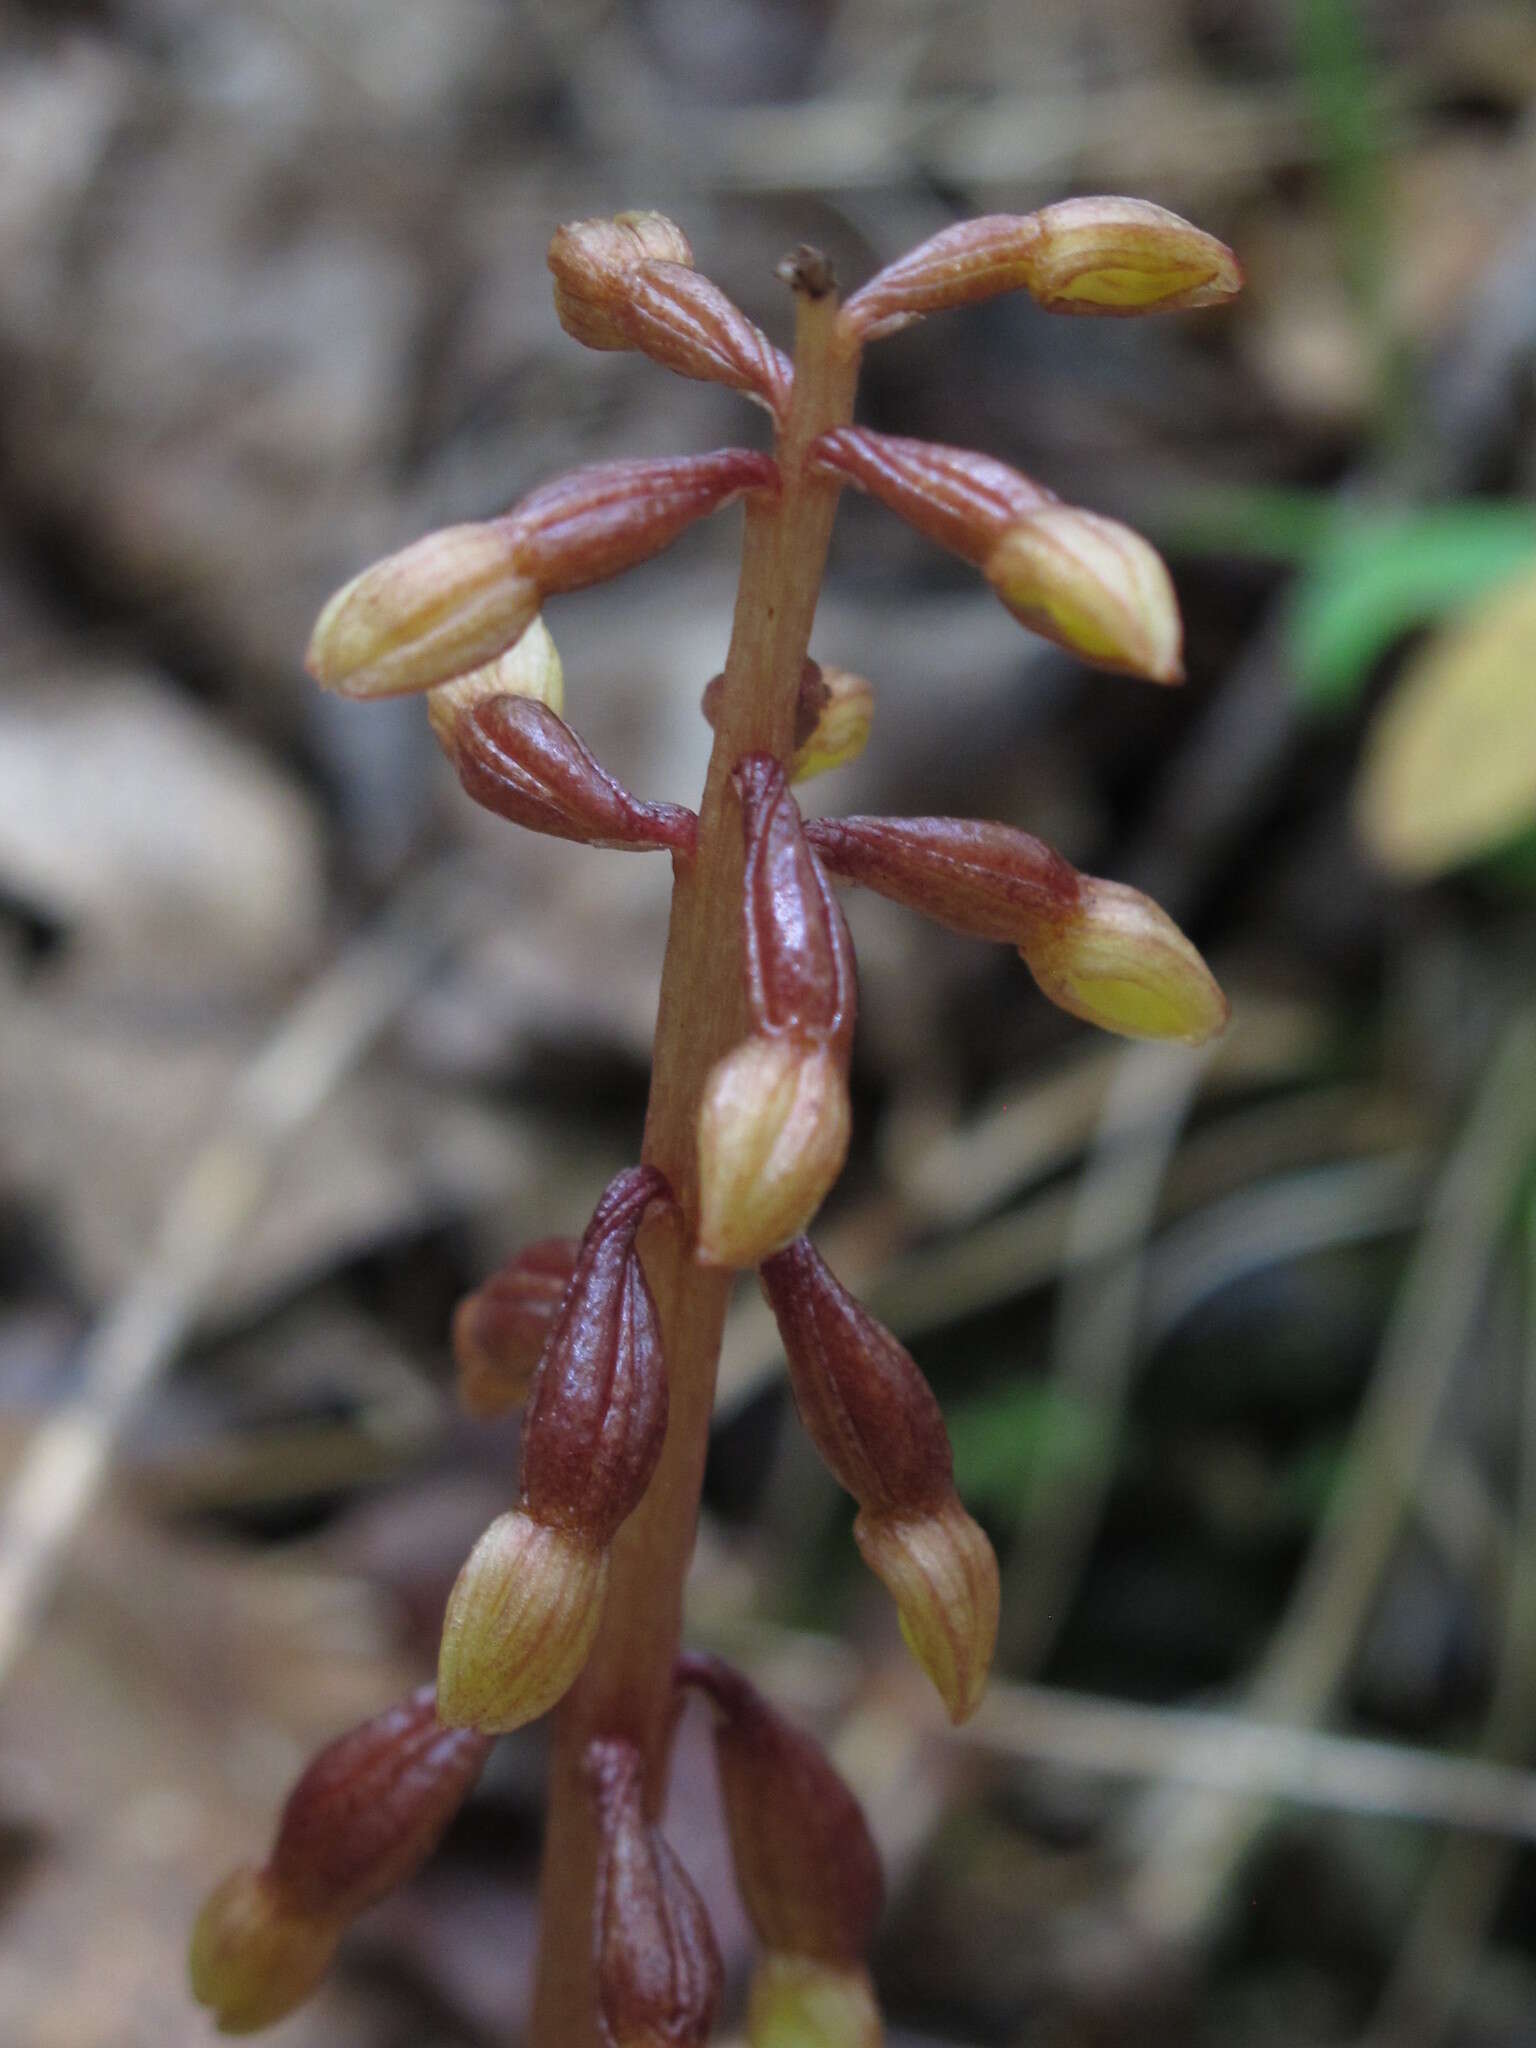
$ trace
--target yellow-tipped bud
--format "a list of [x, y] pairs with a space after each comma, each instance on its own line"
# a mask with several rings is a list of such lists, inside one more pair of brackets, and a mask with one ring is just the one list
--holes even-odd
[[1054, 312], [1127, 315], [1205, 307], [1228, 299], [1242, 287], [1242, 270], [1228, 247], [1179, 216], [1152, 203], [1128, 197], [1081, 197], [1049, 205], [1033, 216], [1038, 233], [1030, 240], [1023, 266], [1027, 288], [1040, 305]]
[[563, 669], [557, 648], [541, 617], [535, 617], [514, 645], [493, 660], [428, 690], [427, 714], [440, 744], [451, 754], [454, 723], [491, 698], [509, 696], [533, 699], [561, 716], [564, 705]]
[[897, 1605], [903, 1638], [939, 1693], [954, 1724], [968, 1719], [980, 1702], [995, 1647], [999, 1608], [999, 1582], [995, 1555], [987, 1538], [952, 1491], [934, 1512], [912, 1517], [861, 1511], [855, 1522], [854, 1535], [865, 1561], [886, 1586]]
[[880, 2012], [867, 1971], [860, 1966], [834, 1965], [803, 1956], [770, 1953], [762, 1957], [753, 1974], [749, 1996], [746, 2031], [749, 2048], [879, 2048], [884, 2038]]
[[1227, 1001], [1199, 952], [1154, 901], [1128, 885], [1084, 875], [1074, 916], [1048, 928], [1021, 953], [1043, 992], [1060, 1007], [1090, 1023], [1125, 1036], [1201, 1044], [1224, 1029], [1229, 1013]]
[[1182, 628], [1175, 594], [1165, 565], [1151, 545], [1119, 521], [1054, 502], [1040, 506], [1008, 527], [986, 558], [983, 571], [1001, 601], [1023, 624], [1096, 666], [1136, 674], [1165, 684], [1182, 680]]
[[482, 1535], [461, 1570], [447, 1603], [439, 1659], [437, 1700], [439, 1717], [449, 1726], [474, 1728], [485, 1734], [506, 1733], [542, 1716], [564, 1695], [583, 1668], [598, 1627], [609, 1573], [608, 1552], [560, 1528], [546, 1526], [521, 1508], [498, 1517]]
[[327, 1970], [345, 1923], [342, 1919], [299, 1913], [286, 1906], [277, 1885], [253, 1866], [244, 1866], [231, 1873], [206, 1900], [193, 1927], [188, 1970], [194, 1998], [210, 2009], [219, 2031], [235, 2035], [258, 2031], [286, 2017], [311, 1994]]
[[752, 1035], [716, 1063], [706, 1081], [698, 1119], [699, 1203], [698, 1258], [706, 1264], [750, 1268], [801, 1234], [840, 1173], [850, 1139], [851, 1113], [847, 1085], [839, 1056], [829, 1045], [807, 1043], [793, 1036]]
[[364, 570], [332, 597], [320, 615], [305, 658], [309, 671], [322, 686], [350, 697], [373, 698], [429, 689], [484, 664], [516, 642], [536, 617], [541, 602], [538, 587], [518, 566], [514, 542], [503, 525], [482, 521], [439, 530]]
[[866, 678], [845, 670], [822, 665], [818, 676], [824, 691], [811, 732], [796, 748], [789, 762], [790, 781], [800, 783], [857, 759], [868, 742], [874, 711], [874, 688]]

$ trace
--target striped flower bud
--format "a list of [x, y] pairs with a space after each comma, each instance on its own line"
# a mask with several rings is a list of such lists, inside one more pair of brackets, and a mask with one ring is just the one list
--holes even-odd
[[597, 1808], [599, 1840], [595, 1940], [598, 2021], [605, 2048], [701, 2048], [708, 2041], [723, 1990], [723, 1965], [706, 1908], [691, 1880], [657, 1827], [647, 1821], [644, 1809], [642, 1761], [630, 1743], [605, 1740], [592, 1743], [585, 1761]]
[[805, 831], [824, 867], [965, 934], [1016, 945], [1044, 993], [1070, 1013], [1122, 1035], [1201, 1043], [1224, 1027], [1228, 1013], [1226, 1000], [1197, 950], [1151, 900], [1125, 885], [1082, 875], [1035, 837], [1008, 827], [969, 819], [852, 817], [811, 821]]
[[524, 696], [496, 696], [459, 713], [439, 736], [467, 795], [499, 816], [536, 832], [595, 846], [637, 851], [666, 850], [691, 855], [696, 841], [696, 814], [680, 805], [639, 800], [612, 777], [570, 727], [544, 703]]
[[808, 1240], [801, 1239], [761, 1265], [760, 1279], [779, 1327], [797, 1411], [829, 1470], [860, 1504], [854, 1532], [862, 1555], [896, 1600], [905, 1639], [958, 1723], [978, 1705], [995, 1645], [999, 1594], [996, 1562], [986, 1536], [966, 1513], [953, 1488], [951, 1449], [938, 1404], [915, 1362], [893, 1334], [840, 1285]]
[[1161, 557], [1141, 536], [1115, 520], [1058, 503], [1043, 505], [1008, 528], [982, 565], [988, 582], [1009, 611], [1027, 627], [1097, 667], [1138, 675], [1164, 684], [1182, 681], [1182, 624], [1172, 583]]
[[932, 541], [980, 567], [1009, 527], [1039, 507], [1056, 502], [1054, 494], [998, 459], [966, 449], [849, 426], [823, 433], [813, 445], [811, 460], [816, 471], [852, 482]]
[[658, 261], [691, 268], [694, 254], [683, 229], [658, 212], [630, 211], [611, 218], [595, 218], [564, 224], [547, 247], [547, 264], [553, 275], [555, 307], [562, 327], [577, 340], [596, 350], [627, 350], [636, 345], [615, 319], [629, 281], [645, 264]]
[[190, 1972], [194, 1995], [212, 2010], [222, 2032], [253, 2032], [282, 2018], [313, 1992], [349, 1922], [406, 1880], [425, 1861], [472, 1788], [490, 1747], [486, 1737], [442, 1724], [430, 1685], [326, 1746], [303, 1772], [286, 1802], [271, 1855], [264, 1866], [239, 1868], [214, 1891], [199, 1914], [192, 1938]]
[[846, 924], [826, 876], [806, 840], [804, 826], [781, 764], [766, 753], [741, 759], [731, 777], [742, 808], [744, 844], [743, 909], [744, 962], [748, 1003], [756, 1031], [832, 1045], [845, 1053], [852, 1035], [856, 1008], [856, 966]]
[[787, 766], [791, 782], [799, 784], [854, 761], [863, 753], [871, 731], [874, 709], [874, 688], [866, 678], [845, 669], [823, 666], [819, 670], [824, 696], [809, 732], [802, 738], [797, 729], [795, 749]]
[[653, 1168], [638, 1166], [611, 1182], [586, 1231], [532, 1387], [523, 1430], [521, 1503], [486, 1530], [461, 1571], [449, 1598], [439, 1658], [438, 1699], [444, 1720], [490, 1733], [506, 1732], [542, 1715], [568, 1690], [587, 1658], [601, 1615], [613, 1536], [646, 1492], [666, 1435], [667, 1391], [657, 1314], [634, 1241], [650, 1204], [671, 1199], [664, 1177]]
[[841, 1060], [827, 1045], [756, 1033], [717, 1061], [706, 1080], [698, 1117], [699, 1212], [697, 1256], [702, 1263], [747, 1269], [803, 1231], [842, 1171], [851, 1132], [851, 1108]]
[[747, 2048], [880, 2048], [885, 2035], [869, 1973], [861, 1966], [843, 1967], [793, 1955], [771, 1954], [760, 1959], [754, 1971], [749, 1992], [746, 2026]]
[[767, 1950], [845, 1966], [859, 1963], [871, 1942], [883, 1906], [883, 1882], [878, 1855], [861, 1807], [819, 1744], [773, 1709], [743, 1676], [717, 1658], [685, 1654], [678, 1664], [679, 1682], [704, 1694], [713, 1708], [716, 1758], [738, 1889], [756, 1935]]
[[535, 618], [512, 647], [492, 660], [426, 692], [427, 713], [435, 735], [451, 759], [453, 730], [456, 722], [490, 700], [506, 696], [528, 698], [545, 705], [557, 716], [564, 714], [564, 670], [555, 644], [540, 616]]
[[958, 224], [925, 241], [880, 272], [847, 302], [842, 324], [862, 342], [880, 338], [934, 312], [973, 304], [1022, 287], [1051, 312], [1127, 314], [1199, 308], [1233, 296], [1243, 282], [1238, 264], [1227, 246], [1167, 210], [1136, 199], [1107, 197], [1070, 199], [1025, 216], [991, 215]]
[[490, 1420], [523, 1404], [573, 1273], [579, 1242], [568, 1238], [547, 1238], [523, 1248], [458, 1304], [453, 1317], [451, 1337], [460, 1405], [477, 1420]]

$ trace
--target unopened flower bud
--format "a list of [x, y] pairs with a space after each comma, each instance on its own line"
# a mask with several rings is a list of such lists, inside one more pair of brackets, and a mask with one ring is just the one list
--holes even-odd
[[863, 752], [870, 734], [874, 711], [874, 688], [866, 678], [845, 669], [823, 666], [819, 670], [825, 697], [809, 733], [802, 738], [797, 734], [797, 744], [789, 762], [789, 778], [796, 785], [856, 760]]
[[592, 1743], [585, 1759], [597, 1806], [599, 1839], [595, 1945], [598, 2018], [606, 2048], [701, 2048], [708, 2041], [723, 1990], [723, 1968], [716, 1940], [702, 1899], [659, 1829], [645, 1819], [641, 1757], [630, 1743], [607, 1739]]
[[869, 1972], [861, 1966], [836, 1966], [798, 1955], [767, 1954], [756, 1965], [749, 1990], [746, 2030], [747, 2048], [880, 2048], [885, 2035]]
[[521, 1505], [496, 1520], [477, 1543], [452, 1589], [445, 1617], [438, 1672], [439, 1709], [446, 1722], [504, 1733], [542, 1715], [564, 1694], [581, 1670], [598, 1627], [609, 1571], [608, 1546], [649, 1485], [665, 1436], [668, 1404], [657, 1314], [635, 1245], [636, 1232], [650, 1204], [671, 1199], [665, 1179], [654, 1167], [635, 1167], [615, 1177], [585, 1232], [533, 1384], [523, 1431]]
[[690, 855], [696, 842], [696, 814], [682, 805], [638, 799], [613, 778], [569, 726], [547, 705], [529, 697], [498, 695], [462, 711], [438, 735], [466, 793], [484, 808], [529, 830], [589, 845], [634, 851], [665, 850]]
[[755, 1034], [720, 1059], [706, 1078], [698, 1119], [699, 1208], [698, 1257], [704, 1263], [741, 1268], [752, 1266], [803, 1232], [842, 1169], [850, 1137], [851, 1109], [841, 1056], [827, 1044], [810, 1044], [793, 1037]]
[[883, 1905], [883, 1881], [877, 1852], [861, 1807], [818, 1743], [776, 1712], [744, 1677], [717, 1658], [685, 1655], [678, 1665], [678, 1682], [703, 1692], [714, 1710], [716, 1758], [738, 1889], [756, 1935], [765, 1948], [843, 1966], [857, 1964], [870, 1944]]
[[520, 559], [516, 539], [503, 521], [458, 525], [433, 533], [361, 572], [330, 599], [316, 624], [306, 658], [310, 673], [322, 686], [350, 697], [371, 698], [429, 689], [489, 661], [517, 641], [538, 614], [542, 595], [537, 582]]
[[492, 699], [505, 696], [529, 698], [544, 704], [557, 716], [564, 712], [564, 673], [556, 646], [541, 617], [536, 617], [513, 646], [495, 659], [427, 691], [427, 713], [434, 732], [446, 752], [452, 753], [452, 734], [456, 721]]
[[576, 1265], [578, 1241], [568, 1238], [548, 1238], [524, 1247], [457, 1305], [452, 1322], [452, 1344], [460, 1405], [475, 1419], [489, 1420], [523, 1404]]
[[1227, 1001], [1198, 950], [1151, 899], [1125, 884], [1083, 876], [1076, 915], [1043, 933], [1020, 950], [1043, 992], [1059, 1006], [1090, 1023], [1126, 1036], [1201, 1044], [1224, 1029], [1229, 1013]]
[[565, 224], [548, 244], [547, 263], [553, 275], [555, 307], [562, 327], [577, 340], [596, 350], [626, 350], [636, 346], [615, 317], [623, 305], [625, 284], [644, 265], [655, 260], [691, 268], [694, 254], [683, 230], [660, 212], [631, 211], [609, 218], [595, 218]]
[[1056, 502], [1053, 494], [1001, 460], [969, 450], [850, 426], [827, 431], [812, 445], [811, 464], [818, 472], [852, 482], [933, 541], [980, 567], [1009, 527], [1039, 507]]
[[889, 334], [931, 313], [978, 302], [1023, 287], [1047, 310], [1071, 313], [1128, 314], [1196, 308], [1218, 303], [1239, 290], [1243, 277], [1230, 249], [1166, 209], [1136, 199], [1088, 196], [1055, 204], [1029, 215], [991, 215], [957, 224], [922, 243], [876, 275], [850, 299], [842, 315], [843, 326], [862, 343]]
[[768, 754], [744, 756], [731, 775], [742, 809], [744, 845], [743, 936], [748, 1005], [758, 1033], [791, 1034], [804, 1041], [830, 1044], [845, 1052], [852, 1034], [856, 1004], [856, 973], [851, 940], [830, 884], [807, 842], [802, 819], [780, 763]]
[[776, 492], [780, 478], [773, 458], [750, 449], [726, 448], [699, 455], [615, 461], [583, 467], [541, 486], [524, 499], [500, 523], [511, 535], [519, 566], [545, 596], [575, 590], [616, 575], [663, 550], [687, 528], [750, 491]]
[[541, 1717], [560, 1700], [583, 1669], [598, 1627], [609, 1574], [609, 1552], [574, 1532], [539, 1522], [521, 1507], [497, 1518], [479, 1539], [456, 1579], [445, 1613], [438, 1668], [439, 1711], [450, 1724], [492, 1734], [506, 1733]]
[[433, 1689], [428, 1685], [324, 1747], [302, 1774], [285, 1804], [271, 1856], [263, 1869], [238, 1869], [213, 1892], [196, 1922], [190, 1954], [193, 1994], [213, 2009], [222, 2031], [243, 2033], [271, 2023], [301, 2003], [319, 1981], [348, 1922], [406, 1880], [425, 1861], [478, 1778], [490, 1745], [485, 1736], [446, 1726], [436, 1712]]
[[866, 1563], [883, 1582], [897, 1605], [902, 1634], [911, 1652], [937, 1690], [953, 1723], [965, 1722], [979, 1705], [995, 1648], [999, 1609], [999, 1581], [995, 1555], [986, 1536], [951, 1490], [935, 1511], [913, 1517], [862, 1510], [855, 1520], [854, 1535]]
[[1060, 504], [1047, 504], [1010, 526], [984, 561], [984, 574], [1002, 602], [1024, 625], [1094, 665], [1170, 684], [1182, 680], [1182, 625], [1170, 577], [1158, 553], [1133, 530], [1104, 516]]

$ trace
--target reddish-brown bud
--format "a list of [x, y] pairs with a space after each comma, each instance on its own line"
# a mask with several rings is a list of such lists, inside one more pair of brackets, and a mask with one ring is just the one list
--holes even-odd
[[744, 953], [748, 1003], [756, 1031], [767, 1036], [790, 1035], [846, 1052], [852, 1034], [856, 1007], [856, 972], [851, 941], [831, 887], [806, 839], [803, 823], [782, 766], [769, 754], [753, 754], [739, 761], [731, 778], [741, 804], [744, 836]]
[[982, 301], [1014, 289], [1026, 289], [1049, 311], [1074, 313], [1127, 314], [1196, 308], [1220, 302], [1241, 288], [1241, 272], [1229, 248], [1169, 211], [1137, 199], [1094, 197], [1059, 202], [1027, 216], [991, 215], [960, 223], [922, 243], [876, 275], [848, 301], [842, 316], [844, 327], [863, 342], [885, 336], [929, 314]]
[[1031, 946], [1076, 916], [1083, 878], [1044, 842], [1022, 831], [994, 823], [956, 818], [855, 816], [810, 820], [805, 832], [821, 863], [835, 874], [915, 910], [963, 934], [1022, 947]]
[[854, 483], [936, 543], [981, 567], [1007, 529], [1031, 510], [1055, 502], [1054, 494], [1000, 460], [967, 450], [850, 426], [823, 433], [812, 446], [811, 463], [816, 470]]
[[428, 1857], [480, 1774], [490, 1744], [483, 1735], [443, 1725], [430, 1685], [326, 1746], [303, 1772], [285, 1804], [272, 1854], [263, 1869], [239, 1868], [209, 1896], [194, 1927], [189, 1968], [195, 1997], [213, 2010], [221, 2032], [252, 2032], [285, 2016], [314, 1991], [348, 1922], [410, 1877]]
[[706, 1078], [697, 1121], [699, 1200], [697, 1256], [702, 1263], [745, 1269], [782, 1247], [806, 1228], [844, 1167], [851, 1130], [851, 1109], [843, 1056], [830, 1045], [759, 1033], [748, 1037], [716, 1063]]
[[681, 805], [638, 799], [613, 778], [569, 726], [547, 705], [529, 697], [501, 696], [488, 699], [459, 714], [439, 736], [467, 795], [497, 815], [533, 831], [594, 846], [636, 851], [665, 850], [692, 855], [698, 826], [694, 812]]
[[761, 1265], [759, 1276], [784, 1344], [793, 1396], [803, 1425], [834, 1477], [866, 1509], [917, 1514], [934, 1507], [952, 1490], [952, 1459], [941, 1411], [924, 1376], [904, 1346], [839, 1283], [808, 1239], [802, 1237]]
[[536, 489], [499, 522], [510, 538], [518, 566], [545, 595], [574, 590], [611, 577], [660, 552], [690, 526], [750, 491], [776, 492], [780, 480], [773, 458], [749, 449], [729, 448], [695, 456], [616, 461], [581, 468]]
[[747, 2048], [880, 2048], [885, 2036], [869, 1973], [863, 1967], [830, 1965], [800, 1956], [769, 1954], [760, 1959], [752, 1975], [746, 2020]]
[[645, 1819], [641, 1758], [631, 1743], [605, 1739], [591, 1744], [585, 1760], [597, 1807], [599, 1839], [595, 1933], [595, 1970], [599, 2026], [606, 2048], [703, 2048], [709, 2037], [723, 1990], [723, 1967], [704, 1901], [658, 1828]]
[[767, 1949], [842, 1965], [857, 1964], [869, 1946], [883, 1905], [883, 1883], [878, 1854], [861, 1808], [819, 1744], [776, 1712], [745, 1678], [717, 1658], [685, 1654], [678, 1666], [679, 1682], [705, 1693], [714, 1710], [717, 1763], [738, 1888], [757, 1937]]
[[460, 1405], [477, 1420], [490, 1420], [523, 1404], [572, 1275], [578, 1251], [577, 1239], [547, 1238], [523, 1248], [457, 1305], [452, 1322], [452, 1344]]

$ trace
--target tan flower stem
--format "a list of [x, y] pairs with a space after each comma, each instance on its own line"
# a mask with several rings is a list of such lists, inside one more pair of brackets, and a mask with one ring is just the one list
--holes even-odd
[[837, 300], [826, 259], [802, 250], [783, 267], [797, 304], [793, 399], [774, 447], [783, 485], [777, 500], [748, 499], [739, 589], [693, 863], [678, 862], [661, 990], [643, 1158], [664, 1171], [679, 1199], [680, 1217], [648, 1226], [641, 1243], [662, 1326], [672, 1402], [664, 1454], [644, 1500], [618, 1534], [602, 1626], [583, 1674], [557, 1711], [541, 1896], [542, 1926], [532, 2038], [537, 2048], [598, 2048], [592, 1938], [598, 1842], [582, 1761], [594, 1738], [627, 1738], [645, 1756], [647, 1808], [655, 1818], [664, 1796], [685, 1579], [694, 1543], [721, 1336], [733, 1276], [693, 1260], [697, 1212], [695, 1126], [703, 1084], [712, 1064], [747, 1032], [741, 952], [742, 819], [729, 774], [741, 755], [762, 750], [786, 761], [793, 750], [797, 699], [840, 486], [838, 479], [805, 474], [805, 451], [820, 433], [851, 420], [859, 355], [837, 326]]

